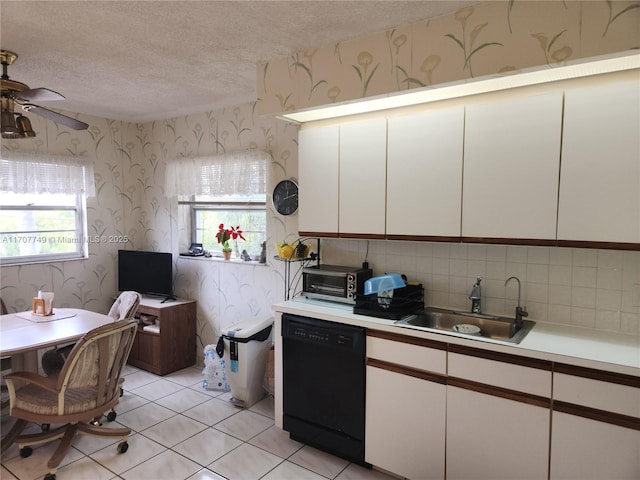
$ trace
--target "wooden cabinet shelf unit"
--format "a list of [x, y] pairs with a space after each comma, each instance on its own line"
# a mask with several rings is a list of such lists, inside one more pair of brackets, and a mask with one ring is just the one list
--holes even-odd
[[158, 333], [143, 330], [145, 324], [140, 322], [135, 340], [128, 360], [129, 364], [159, 375], [163, 375], [194, 365], [196, 361], [196, 304], [195, 300], [177, 299], [163, 303], [161, 298], [148, 297], [144, 296], [138, 308], [136, 316], [152, 316], [157, 318], [159, 329]]

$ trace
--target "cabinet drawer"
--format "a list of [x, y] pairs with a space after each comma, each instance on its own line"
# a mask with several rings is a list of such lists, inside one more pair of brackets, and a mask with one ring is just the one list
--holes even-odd
[[[449, 352], [448, 363], [448, 377], [453, 377], [533, 395], [547, 398], [551, 397], [552, 374], [549, 364], [548, 369], [546, 363], [541, 363], [539, 368], [524, 365], [510, 362], [508, 356], [504, 355], [504, 360], [499, 360], [453, 352]], [[519, 357], [515, 357], [514, 362]]]
[[395, 364], [444, 375], [446, 375], [447, 354], [446, 349], [446, 344], [439, 343], [407, 336], [382, 332], [369, 331], [367, 335], [367, 357]]
[[554, 376], [553, 399], [560, 401], [614, 413], [640, 418], [640, 388], [615, 382], [604, 381], [556, 372]]
[[137, 311], [138, 314], [152, 315], [158, 317], [162, 314], [160, 309], [144, 305], [139, 305]]

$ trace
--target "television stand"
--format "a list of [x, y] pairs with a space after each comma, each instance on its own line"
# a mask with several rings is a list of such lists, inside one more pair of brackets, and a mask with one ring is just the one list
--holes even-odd
[[164, 298], [160, 303], [164, 304], [165, 303], [169, 301], [175, 301], [176, 299], [177, 298], [172, 296], [168, 296]]
[[[172, 303], [166, 303], [166, 298], [143, 295], [135, 317], [140, 319], [136, 336], [128, 361], [129, 364], [159, 375], [164, 375], [194, 365], [196, 361], [196, 300], [173, 298]], [[142, 321], [141, 316], [147, 319], [155, 318], [159, 327], [159, 331], [152, 331], [144, 330], [146, 323]]]

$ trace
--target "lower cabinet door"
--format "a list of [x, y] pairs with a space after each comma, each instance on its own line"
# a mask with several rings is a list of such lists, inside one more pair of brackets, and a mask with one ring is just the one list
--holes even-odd
[[135, 341], [138, 343], [138, 361], [145, 364], [145, 366], [152, 368], [152, 371], [159, 371], [161, 366], [160, 335], [146, 332], [139, 332]]
[[502, 480], [539, 480], [548, 478], [550, 409], [462, 388], [447, 386], [447, 444], [446, 459], [447, 479], [468, 480], [475, 479]]
[[551, 444], [551, 455], [550, 478], [554, 480], [566, 479], [597, 480], [603, 479], [612, 480], [634, 480], [640, 478], [640, 431], [565, 413], [554, 411]]
[[377, 367], [366, 366], [366, 407], [365, 460], [375, 466], [409, 479], [423, 480], [444, 478], [445, 448], [446, 385]]

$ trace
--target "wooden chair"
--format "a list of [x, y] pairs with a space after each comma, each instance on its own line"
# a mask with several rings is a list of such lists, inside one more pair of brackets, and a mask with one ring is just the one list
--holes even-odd
[[[18, 419], [1, 443], [1, 453], [14, 443], [18, 444], [21, 456], [27, 458], [32, 452], [31, 445], [62, 439], [48, 463], [49, 472], [44, 480], [54, 480], [57, 468], [65, 456], [76, 434], [81, 433], [110, 438], [118, 438], [122, 440], [117, 447], [118, 454], [128, 450], [128, 437], [131, 432], [129, 428], [104, 428], [92, 422], [93, 418], [99, 418], [106, 410], [114, 408], [120, 397], [121, 374], [131, 350], [137, 329], [137, 321], [132, 318], [95, 328], [83, 336], [75, 345], [59, 374], [54, 377], [46, 377], [30, 372], [16, 372], [5, 376], [10, 396], [10, 415]], [[28, 422], [43, 424], [65, 424], [40, 433], [20, 435]]]
[[[3, 376], [11, 372], [12, 364], [11, 357], [2, 357], [0, 360], [0, 368]], [[0, 298], [0, 314], [4, 315], [8, 313], [8, 310], [5, 303], [3, 299]], [[0, 385], [0, 391], [4, 398], [7, 388], [3, 379]], [[0, 409], [3, 410], [9, 405], [9, 400], [2, 400], [0, 403]]]
[[108, 315], [116, 320], [121, 320], [134, 317], [141, 300], [141, 296], [138, 292], [132, 291], [123, 291], [118, 297], [111, 307]]
[[[118, 297], [112, 306], [108, 314], [112, 318], [117, 321], [134, 317], [141, 299], [141, 295], [133, 291], [124, 291]], [[61, 369], [74, 346], [73, 344], [48, 350], [44, 353], [41, 361], [42, 369], [48, 376], [57, 375]]]

